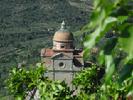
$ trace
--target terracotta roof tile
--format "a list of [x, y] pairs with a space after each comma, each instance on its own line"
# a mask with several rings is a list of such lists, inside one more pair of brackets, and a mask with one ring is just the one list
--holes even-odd
[[[82, 50], [76, 50], [78, 49], [74, 50], [73, 52], [64, 52], [66, 51], [62, 52], [64, 51], [60, 52], [61, 53], [65, 53], [63, 54], [67, 55], [71, 57], [74, 56], [76, 58], [82, 58], [83, 57], [83, 53]], [[44, 57], [51, 57], [57, 53], [59, 53], [59, 52], [60, 51], [57, 52], [53, 50], [48, 48], [45, 48], [41, 50], [41, 56]]]
[[54, 55], [56, 53], [51, 49], [45, 48], [41, 50], [41, 56], [44, 57], [50, 57]]

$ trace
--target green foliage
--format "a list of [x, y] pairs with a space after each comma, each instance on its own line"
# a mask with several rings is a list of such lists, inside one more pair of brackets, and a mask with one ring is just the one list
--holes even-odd
[[127, 60], [127, 62], [131, 59], [133, 58], [133, 26], [129, 26], [125, 28], [128, 28], [124, 30], [124, 28], [122, 32], [126, 32], [125, 33], [121, 33], [120, 36], [119, 40], [118, 38], [118, 43], [120, 46], [120, 48], [128, 53]]
[[15, 97], [20, 96], [23, 98], [26, 97], [24, 96], [28, 94], [27, 93], [35, 88], [36, 88], [36, 87], [40, 80], [45, 80], [45, 78], [43, 78], [43, 73], [44, 75], [45, 70], [42, 66], [38, 65], [40, 66], [36, 66], [36, 68], [28, 70], [27, 70], [24, 68], [21, 69], [15, 68], [12, 70], [11, 71], [9, 77], [6, 82], [9, 90], [10, 90], [10, 91]]
[[[41, 65], [43, 64], [37, 64], [36, 68], [33, 68], [29, 70], [24, 69], [26, 68], [21, 68], [19, 69], [15, 68], [10, 72], [10, 76], [9, 77], [6, 81], [8, 87], [7, 87], [10, 92], [15, 98], [17, 100], [23, 100], [23, 99], [28, 97], [29, 95], [29, 98], [34, 98], [34, 96], [38, 96], [41, 100], [69, 100], [73, 97], [71, 97], [72, 91], [71, 92], [68, 86], [63, 82], [49, 80], [46, 76], [46, 69]], [[33, 91], [35, 92], [31, 95], [28, 94], [31, 92]], [[37, 91], [39, 91], [39, 95], [36, 94]]]
[[76, 75], [73, 81], [73, 83], [75, 86], [76, 87], [79, 89], [80, 87], [80, 90], [84, 90], [85, 92], [86, 93], [91, 94], [97, 91], [99, 87], [100, 82], [100, 78], [101, 79], [104, 72], [105, 71], [101, 68], [99, 68], [95, 65], [96, 66], [93, 66], [89, 68], [84, 69], [80, 74], [78, 72]]
[[[127, 0], [118, 0], [114, 1], [108, 0], [95, 0], [93, 4], [94, 4], [93, 12], [91, 18], [91, 22], [83, 28], [83, 31], [90, 31], [91, 33], [85, 37], [84, 42], [84, 46], [85, 48], [84, 53], [84, 57], [86, 58], [91, 55], [91, 50], [95, 47], [99, 49], [99, 50], [96, 56], [96, 61], [99, 66], [105, 66], [105, 73], [101, 81], [101, 84], [99, 84], [100, 88], [97, 88], [97, 92], [93, 93], [93, 95], [89, 95], [88, 98], [93, 97], [91, 98], [100, 99], [122, 99], [130, 97], [133, 98], [132, 95], [133, 88], [132, 87], [133, 83], [132, 78], [133, 78], [132, 74], [133, 70], [133, 47], [132, 49], [133, 45], [132, 46], [133, 40], [133, 24], [129, 22], [129, 21], [133, 15], [132, 15], [131, 11], [133, 10], [129, 3], [131, 3]], [[79, 78], [80, 82], [79, 87], [85, 79], [83, 77], [83, 80]], [[82, 95], [86, 92], [85, 91], [81, 91]], [[87, 70], [89, 71], [85, 73], [91, 73], [91, 71]], [[92, 79], [88, 76], [86, 75], [87, 78]], [[126, 55], [123, 58], [122, 55]], [[90, 80], [90, 84], [91, 82], [93, 80]], [[128, 93], [129, 94], [131, 95], [129, 97]], [[100, 46], [98, 45], [101, 44]], [[117, 62], [116, 60], [117, 57]], [[88, 84], [87, 82], [86, 85]]]
[[55, 81], [51, 81], [49, 80], [48, 82], [44, 81], [46, 82], [42, 82], [38, 85], [37, 89], [38, 87], [40, 98], [42, 100], [70, 100], [74, 97], [70, 96], [72, 95], [72, 91], [70, 91], [69, 86], [68, 88], [65, 82]]

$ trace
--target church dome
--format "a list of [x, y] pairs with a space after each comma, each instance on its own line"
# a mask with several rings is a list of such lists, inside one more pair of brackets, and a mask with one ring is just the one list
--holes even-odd
[[65, 25], [64, 20], [61, 25], [60, 31], [59, 29], [57, 32], [55, 32], [53, 39], [53, 41], [64, 42], [72, 42], [73, 40], [73, 34], [70, 32], [65, 28]]

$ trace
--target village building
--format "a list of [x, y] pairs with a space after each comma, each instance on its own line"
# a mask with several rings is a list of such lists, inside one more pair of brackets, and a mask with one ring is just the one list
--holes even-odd
[[51, 49], [47, 48], [43, 48], [41, 51], [41, 53], [42, 61], [48, 70], [48, 72], [47, 74], [50, 79], [55, 80], [63, 80], [72, 88], [74, 87], [71, 84], [72, 80], [75, 75], [75, 73], [81, 71], [82, 68], [84, 67], [83, 54], [81, 49], [75, 49], [74, 42], [74, 37], [72, 33], [66, 28], [64, 20], [61, 25], [61, 28], [56, 32], [55, 33], [53, 37], [53, 48]]

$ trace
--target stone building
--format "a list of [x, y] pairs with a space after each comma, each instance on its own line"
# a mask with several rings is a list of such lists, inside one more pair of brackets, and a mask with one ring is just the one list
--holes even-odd
[[74, 42], [74, 37], [72, 33], [67, 30], [64, 22], [62, 22], [61, 27], [57, 32], [56, 31], [53, 37], [53, 48], [51, 49], [47, 48], [43, 48], [41, 51], [42, 62], [44, 63], [48, 70], [48, 74], [47, 72], [48, 77], [54, 80], [63, 80], [67, 82], [70, 87], [72, 87], [71, 82], [76, 72], [80, 71], [83, 67], [84, 66], [83, 55], [82, 50], [78, 49], [75, 49]]

